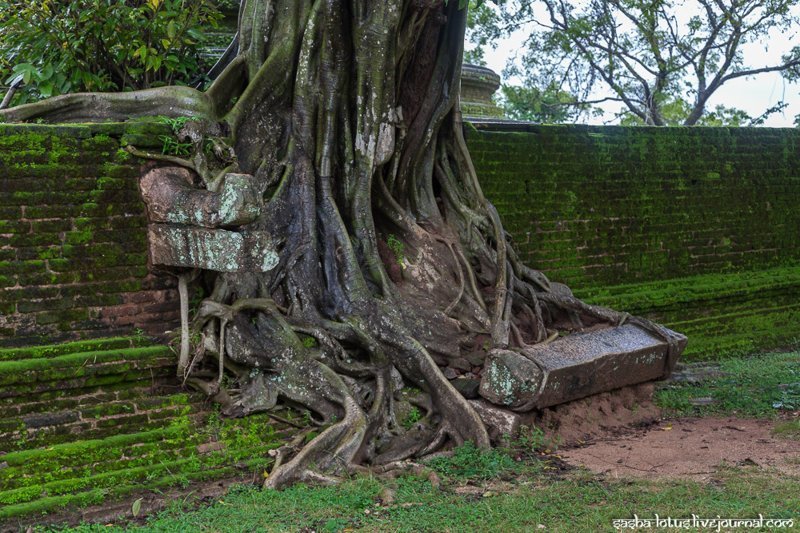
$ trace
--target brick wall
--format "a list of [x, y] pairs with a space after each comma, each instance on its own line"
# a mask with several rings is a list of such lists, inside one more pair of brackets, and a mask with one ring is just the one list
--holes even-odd
[[769, 268], [800, 263], [800, 130], [757, 128], [674, 128], [508, 125], [478, 124], [468, 128], [467, 139], [485, 194], [498, 208], [507, 230], [511, 233], [525, 262], [577, 288]]
[[137, 183], [142, 162], [122, 149], [128, 142], [142, 149], [161, 150], [160, 136], [169, 132], [165, 125], [141, 123], [126, 125], [117, 124], [60, 126], [0, 124], [0, 346], [37, 343], [80, 337], [107, 336], [140, 328], [149, 333], [161, 333], [175, 322], [177, 306], [173, 280], [166, 276], [158, 276], [148, 271], [145, 224], [146, 218]]
[[[478, 124], [468, 128], [468, 142], [486, 195], [495, 203], [525, 262], [572, 286], [583, 297], [674, 323], [687, 309], [679, 305], [673, 318], [639, 303], [677, 298], [648, 285], [625, 301], [603, 300], [607, 287], [705, 275], [702, 289], [712, 295], [720, 281], [714, 275], [738, 273], [749, 281], [748, 273], [772, 269], [751, 293], [742, 293], [742, 282], [734, 283], [740, 301], [768, 298], [763, 306], [781, 307], [782, 322], [794, 322], [800, 285], [768, 281], [795, 274], [800, 252], [800, 131], [790, 129], [644, 128]], [[138, 328], [155, 335], [175, 326], [178, 306], [172, 278], [148, 271], [144, 209], [136, 186], [142, 163], [121, 149], [127, 144], [160, 152], [160, 137], [171, 133], [164, 124], [55, 125], [0, 125], [0, 346], [34, 344], [75, 338], [126, 334]], [[731, 301], [702, 304], [730, 309]], [[774, 331], [776, 324], [765, 322], [764, 331]]]

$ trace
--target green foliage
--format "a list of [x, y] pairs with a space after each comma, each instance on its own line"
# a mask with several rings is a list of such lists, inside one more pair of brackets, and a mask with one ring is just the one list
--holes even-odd
[[[718, 105], [711, 109], [707, 109], [694, 125], [710, 127], [749, 127], [763, 125], [767, 118], [773, 114], [782, 112], [789, 104], [783, 102], [771, 107], [755, 118], [743, 110], [722, 105]], [[670, 95], [660, 107], [660, 114], [665, 126], [681, 126], [692, 111], [692, 105], [679, 95]], [[620, 125], [627, 126], [639, 126], [646, 125], [646, 121], [629, 111], [623, 111], [618, 116]]]
[[560, 440], [558, 436], [548, 435], [541, 428], [534, 426], [521, 426], [519, 434], [514, 443], [514, 447], [523, 451], [534, 452], [544, 452], [549, 453], [558, 449], [560, 444]]
[[15, 99], [15, 104], [71, 92], [86, 91], [121, 91], [192, 82], [203, 67], [200, 52], [207, 38], [206, 28], [215, 27], [221, 15], [214, 4], [207, 0], [91, 0], [27, 2], [19, 0], [0, 0], [0, 74], [0, 83], [10, 83], [18, 77], [22, 78], [24, 86]]
[[181, 142], [171, 136], [161, 136], [159, 137], [162, 142], [162, 153], [167, 155], [186, 156], [191, 155], [192, 144], [187, 142]]
[[428, 464], [439, 473], [451, 478], [484, 480], [497, 478], [516, 467], [516, 462], [507, 454], [499, 449], [484, 450], [477, 448], [474, 444], [467, 442], [453, 451], [453, 455], [449, 457], [442, 457], [431, 460]]
[[[678, 416], [686, 416], [731, 415], [772, 418], [783, 412], [800, 410], [800, 352], [791, 353], [735, 358], [720, 362], [717, 376], [706, 379], [697, 383], [675, 383], [659, 391], [656, 396], [657, 404], [666, 409], [671, 414]], [[710, 399], [712, 404], [694, 405], [697, 398]]]
[[407, 415], [401, 424], [404, 428], [409, 429], [422, 419], [422, 413], [417, 406], [412, 406]]
[[172, 130], [173, 134], [178, 135], [181, 130], [188, 122], [196, 120], [194, 117], [188, 117], [188, 116], [169, 118], [171, 117], [162, 116], [158, 118], [158, 122], [164, 124], [168, 125]]
[[553, 83], [542, 89], [534, 86], [517, 86], [503, 85], [502, 90], [503, 99], [502, 103], [506, 116], [513, 119], [530, 121], [540, 123], [562, 123], [574, 121], [582, 112], [588, 109], [588, 105], [575, 104], [576, 100], [575, 96], [563, 90]]
[[302, 336], [302, 344], [307, 348], [315, 348], [318, 344], [317, 340], [314, 337], [310, 336]]

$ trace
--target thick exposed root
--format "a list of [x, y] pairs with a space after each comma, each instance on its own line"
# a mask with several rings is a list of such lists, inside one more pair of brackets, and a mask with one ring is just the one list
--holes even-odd
[[12, 108], [0, 110], [0, 118], [8, 122], [24, 122], [38, 120], [55, 123], [60, 122], [124, 121], [134, 117], [153, 116], [210, 118], [216, 116], [213, 103], [205, 93], [186, 87], [164, 87], [152, 89], [121, 93], [82, 93], [68, 94]]

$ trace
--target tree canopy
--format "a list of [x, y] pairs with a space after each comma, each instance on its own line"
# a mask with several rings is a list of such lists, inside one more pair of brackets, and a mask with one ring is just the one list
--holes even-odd
[[[743, 124], [762, 121], [765, 116], [751, 117], [744, 112], [718, 105], [709, 110], [711, 99], [724, 84], [736, 79], [778, 71], [789, 77], [795, 77], [800, 69], [800, 46], [764, 65], [747, 62], [743, 49], [750, 43], [761, 43], [768, 48], [770, 32], [786, 32], [800, 24], [798, 0], [542, 0], [530, 1], [510, 0], [499, 5], [480, 3], [472, 20], [472, 39], [480, 48], [516, 29], [531, 29], [519, 61], [508, 69], [508, 74], [521, 77], [526, 89], [536, 88], [542, 96], [555, 90], [575, 96], [572, 100], [563, 99], [558, 105], [586, 109], [591, 104], [616, 101], [623, 106], [622, 118], [627, 122], [653, 125], [719, 123]], [[765, 111], [766, 115], [782, 109], [782, 102]]]

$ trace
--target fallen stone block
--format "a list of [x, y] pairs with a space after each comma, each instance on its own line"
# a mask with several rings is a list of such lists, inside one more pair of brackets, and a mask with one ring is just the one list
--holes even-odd
[[[544, 346], [534, 346], [525, 353], [541, 368], [545, 375], [536, 404], [538, 409], [630, 385], [656, 380], [668, 375], [674, 362], [670, 358], [668, 342], [635, 325], [628, 324], [587, 333], [575, 333]], [[676, 333], [678, 354], [685, 348], [687, 341], [685, 337]]]
[[668, 375], [674, 362], [675, 353], [679, 353], [686, 347], [686, 337], [675, 333], [676, 351], [670, 354], [668, 342], [635, 325], [630, 324], [584, 333], [575, 333], [545, 345], [535, 345], [525, 350], [523, 354], [506, 350], [495, 350], [490, 353], [481, 379], [480, 396], [494, 404], [520, 412], [551, 406], [627, 386], [659, 379]]
[[487, 358], [483, 373], [479, 391], [480, 395], [494, 404], [516, 409], [528, 406], [538, 398], [544, 377], [544, 374], [538, 365], [530, 359], [518, 353], [507, 350], [492, 350]]

